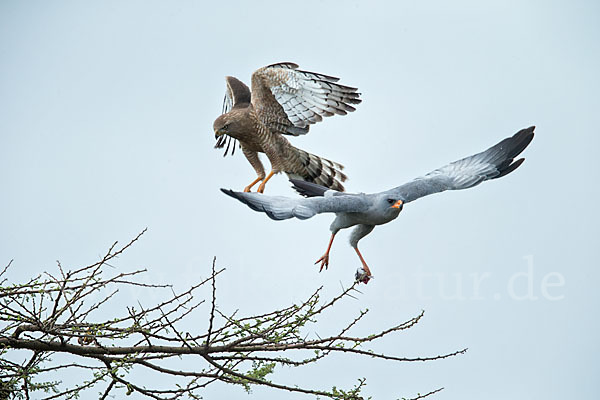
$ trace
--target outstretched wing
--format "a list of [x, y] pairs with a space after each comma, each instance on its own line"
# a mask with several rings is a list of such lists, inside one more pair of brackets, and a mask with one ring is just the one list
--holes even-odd
[[485, 151], [448, 164], [410, 182], [385, 192], [392, 194], [407, 203], [428, 195], [448, 190], [456, 190], [469, 188], [477, 185], [486, 180], [498, 178], [509, 174], [521, 165], [525, 158], [514, 160], [529, 144], [534, 136], [534, 126], [518, 131], [514, 136], [507, 138]]
[[[227, 76], [226, 79], [226, 92], [223, 103], [222, 114], [225, 114], [235, 107], [245, 107], [251, 103], [251, 93], [247, 85], [246, 85], [235, 77]], [[235, 151], [237, 140], [228, 135], [219, 136], [215, 145], [215, 148], [223, 148], [227, 144], [224, 154], [225, 157], [228, 153], [231, 145], [233, 143], [231, 154], [232, 156]]]
[[357, 104], [361, 102], [356, 88], [341, 85], [336, 83], [339, 78], [297, 69], [298, 65], [291, 63], [279, 63], [260, 68], [252, 74], [252, 103], [259, 117], [272, 131], [296, 136], [306, 134], [309, 130], [309, 125], [320, 121], [325, 117], [337, 114], [343, 115], [356, 110], [351, 104]]
[[356, 212], [366, 211], [369, 207], [369, 203], [364, 195], [344, 194], [334, 196], [303, 198], [291, 198], [280, 196], [270, 196], [258, 193], [237, 192], [225, 189], [221, 189], [222, 192], [238, 200], [247, 205], [253, 210], [266, 213], [271, 219], [278, 220], [282, 220], [291, 218], [306, 219], [310, 218], [319, 213]]

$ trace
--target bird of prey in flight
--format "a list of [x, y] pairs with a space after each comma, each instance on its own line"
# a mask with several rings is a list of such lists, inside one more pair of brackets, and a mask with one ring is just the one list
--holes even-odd
[[[339, 79], [331, 76], [299, 70], [296, 64], [287, 62], [270, 65], [259, 69], [254, 72], [251, 79], [251, 91], [242, 81], [230, 76], [226, 77], [227, 88], [222, 115], [215, 120], [213, 126], [217, 142], [214, 148], [223, 148], [227, 142], [224, 156], [226, 156], [233, 140], [232, 155], [236, 146], [235, 140], [239, 141], [242, 151], [256, 172], [257, 178], [244, 188], [244, 192], [249, 192], [256, 183], [262, 181], [258, 188], [258, 192], [262, 193], [268, 180], [276, 173], [285, 172], [288, 177], [315, 183], [339, 191], [345, 190], [342, 183], [347, 177], [342, 171], [342, 165], [309, 153], [291, 145], [284, 135], [300, 136], [308, 133], [310, 125], [336, 114], [343, 115], [356, 110], [351, 104], [361, 103], [357, 89], [336, 83]], [[265, 153], [271, 164], [271, 171], [267, 176], [257, 153]]]
[[425, 196], [447, 190], [455, 190], [471, 188], [487, 180], [503, 177], [518, 168], [525, 158], [514, 160], [529, 144], [534, 136], [534, 126], [521, 130], [511, 137], [505, 139], [485, 151], [451, 163], [402, 185], [386, 191], [370, 194], [360, 193], [356, 194], [344, 193], [329, 189], [319, 185], [298, 180], [291, 180], [296, 190], [307, 198], [295, 198], [261, 195], [254, 193], [244, 193], [221, 189], [226, 194], [237, 199], [256, 211], [264, 212], [273, 220], [282, 220], [291, 218], [306, 219], [321, 213], [335, 213], [336, 217], [330, 227], [332, 233], [326, 252], [315, 264], [321, 263], [320, 271], [329, 264], [329, 253], [335, 236], [339, 230], [355, 226], [350, 236], [350, 243], [360, 259], [363, 267], [357, 273], [357, 280], [367, 283], [372, 276], [371, 272], [357, 246], [359, 241], [373, 230], [375, 226], [385, 224], [397, 218], [404, 205]]

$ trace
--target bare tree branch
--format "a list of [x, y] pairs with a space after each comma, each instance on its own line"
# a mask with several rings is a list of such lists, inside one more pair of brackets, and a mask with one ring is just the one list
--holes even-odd
[[[375, 352], [365, 346], [380, 339], [413, 327], [424, 317], [424, 311], [408, 320], [367, 336], [357, 336], [350, 333], [362, 320], [369, 310], [361, 311], [338, 330], [338, 334], [324, 337], [306, 333], [306, 326], [314, 323], [338, 303], [359, 293], [354, 284], [330, 300], [321, 302], [319, 288], [303, 302], [265, 313], [239, 317], [237, 311], [226, 314], [217, 307], [217, 277], [225, 270], [216, 268], [216, 258], [213, 259], [210, 276], [178, 294], [170, 285], [142, 283], [137, 278], [145, 271], [121, 272], [112, 266], [106, 273], [103, 268], [139, 240], [145, 230], [120, 248], [115, 241], [100, 260], [85, 267], [67, 271], [57, 261], [57, 274], [48, 272], [21, 283], [9, 283], [6, 275], [13, 263], [12, 259], [0, 273], [0, 400], [11, 397], [26, 399], [44, 394], [46, 399], [73, 398], [96, 388], [100, 399], [134, 393], [154, 399], [200, 398], [203, 388], [216, 382], [241, 386], [248, 392], [256, 385], [332, 399], [362, 399], [360, 393], [367, 382], [362, 377], [352, 389], [301, 387], [268, 380], [278, 366], [302, 367], [313, 364], [334, 353], [399, 362], [433, 361], [452, 357], [464, 353], [466, 349], [433, 356], [411, 357]], [[168, 290], [168, 298], [152, 306], [114, 304], [120, 289], [128, 287]], [[182, 327], [188, 318], [196, 319], [204, 299], [196, 300], [202, 289], [209, 292], [208, 328], [206, 332], [187, 332]], [[89, 379], [74, 384], [52, 380], [70, 370], [89, 374]], [[121, 313], [111, 319], [95, 319], [109, 304]], [[173, 362], [180, 358], [196, 358], [192, 368], [185, 362]], [[50, 356], [62, 353], [61, 362], [50, 362]], [[439, 392], [441, 388], [414, 398], [421, 399]], [[134, 381], [140, 376], [148, 376], [151, 383]], [[15, 354], [30, 353], [24, 360]]]

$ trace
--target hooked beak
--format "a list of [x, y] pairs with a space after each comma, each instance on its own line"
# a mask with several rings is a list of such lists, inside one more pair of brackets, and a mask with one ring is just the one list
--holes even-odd
[[401, 200], [399, 200], [390, 207], [393, 208], [400, 209], [402, 207], [403, 203], [403, 201]]
[[216, 130], [215, 131], [215, 139], [219, 139], [218, 138], [226, 133], [223, 129], [218, 129]]

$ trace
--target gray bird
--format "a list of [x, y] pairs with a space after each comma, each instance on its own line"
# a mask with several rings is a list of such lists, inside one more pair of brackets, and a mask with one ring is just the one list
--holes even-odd
[[534, 136], [534, 126], [521, 130], [511, 137], [505, 139], [487, 150], [451, 163], [402, 185], [386, 191], [372, 194], [359, 193], [355, 194], [338, 192], [316, 184], [299, 180], [291, 179], [294, 189], [307, 198], [293, 198], [278, 196], [267, 196], [262, 194], [237, 192], [230, 190], [220, 189], [226, 194], [237, 199], [256, 211], [264, 212], [273, 220], [282, 220], [292, 218], [307, 219], [321, 213], [335, 213], [336, 217], [330, 227], [332, 234], [325, 254], [314, 263], [321, 263], [320, 270], [328, 267], [330, 250], [334, 239], [339, 230], [355, 226], [350, 236], [350, 244], [356, 252], [363, 266], [357, 273], [357, 280], [366, 283], [372, 278], [371, 272], [357, 246], [359, 241], [373, 230], [375, 226], [385, 224], [397, 218], [405, 204], [425, 196], [447, 190], [455, 190], [471, 188], [486, 180], [499, 178], [512, 172], [522, 164], [524, 158], [514, 160], [529, 144]]

